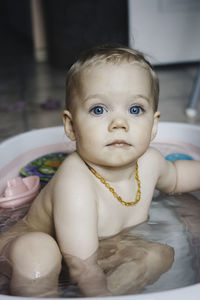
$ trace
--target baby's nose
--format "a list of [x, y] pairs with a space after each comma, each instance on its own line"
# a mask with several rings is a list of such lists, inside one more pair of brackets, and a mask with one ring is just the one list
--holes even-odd
[[125, 121], [127, 120], [121, 117], [117, 117], [111, 121], [109, 125], [109, 131], [112, 131], [118, 129], [122, 129], [127, 132], [129, 130], [129, 126], [127, 121]]

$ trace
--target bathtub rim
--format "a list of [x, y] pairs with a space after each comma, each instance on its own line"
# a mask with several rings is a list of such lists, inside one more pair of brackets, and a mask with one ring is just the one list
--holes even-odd
[[[176, 289], [168, 290], [159, 292], [155, 292], [146, 294], [126, 295], [122, 296], [94, 297], [81, 297], [76, 299], [84, 300], [88, 299], [92, 300], [96, 300], [113, 299], [113, 298], [117, 300], [128, 300], [132, 299], [137, 300], [169, 300], [169, 299], [173, 300], [177, 300], [181, 295], [181, 300], [187, 300], [191, 298], [191, 296], [193, 300], [199, 300], [200, 288], [200, 284], [198, 283], [196, 284]], [[45, 298], [28, 297], [24, 297], [5, 295], [0, 295], [0, 300], [18, 300], [16, 299], [29, 300], [31, 299], [36, 300], [44, 300]], [[62, 298], [50, 298], [57, 300]], [[63, 298], [65, 299], [73, 299], [71, 298]]]

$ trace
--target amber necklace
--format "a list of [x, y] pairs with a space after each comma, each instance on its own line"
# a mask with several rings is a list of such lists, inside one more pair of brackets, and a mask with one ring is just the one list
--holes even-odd
[[138, 173], [138, 164], [136, 161], [135, 178], [137, 182], [138, 187], [135, 199], [135, 201], [130, 202], [126, 202], [115, 192], [114, 188], [111, 187], [109, 183], [107, 183], [105, 179], [94, 169], [85, 162], [90, 171], [106, 186], [117, 200], [122, 204], [126, 206], [131, 206], [135, 205], [140, 201], [141, 197], [141, 185]]

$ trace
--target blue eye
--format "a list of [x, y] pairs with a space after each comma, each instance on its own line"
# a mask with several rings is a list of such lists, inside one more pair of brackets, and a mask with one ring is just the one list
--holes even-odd
[[143, 109], [139, 106], [132, 106], [129, 110], [130, 114], [138, 114], [142, 113]]
[[101, 106], [95, 106], [95, 107], [91, 109], [91, 112], [96, 115], [100, 115], [104, 113], [105, 109]]

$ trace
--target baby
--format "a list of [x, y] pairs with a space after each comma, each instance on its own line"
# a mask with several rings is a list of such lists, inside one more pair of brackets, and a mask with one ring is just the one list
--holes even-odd
[[[68, 266], [71, 282], [77, 284], [82, 294], [86, 296], [98, 296], [138, 292], [146, 285], [153, 282], [170, 267], [173, 261], [173, 249], [166, 245], [144, 241], [126, 234], [127, 230], [147, 220], [154, 189], [167, 193], [181, 193], [200, 189], [200, 162], [184, 161], [169, 162], [155, 149], [148, 147], [156, 134], [160, 114], [157, 110], [159, 90], [158, 79], [150, 64], [140, 52], [124, 47], [114, 47], [104, 46], [87, 51], [69, 70], [67, 80], [67, 106], [63, 114], [65, 133], [72, 141], [76, 141], [76, 151], [66, 158], [53, 178], [33, 202], [26, 216], [0, 237], [1, 263], [1, 270], [10, 277], [10, 288], [11, 294], [22, 296], [41, 296], [55, 297], [59, 294], [58, 283], [62, 260]], [[123, 233], [122, 239], [119, 234]]]

